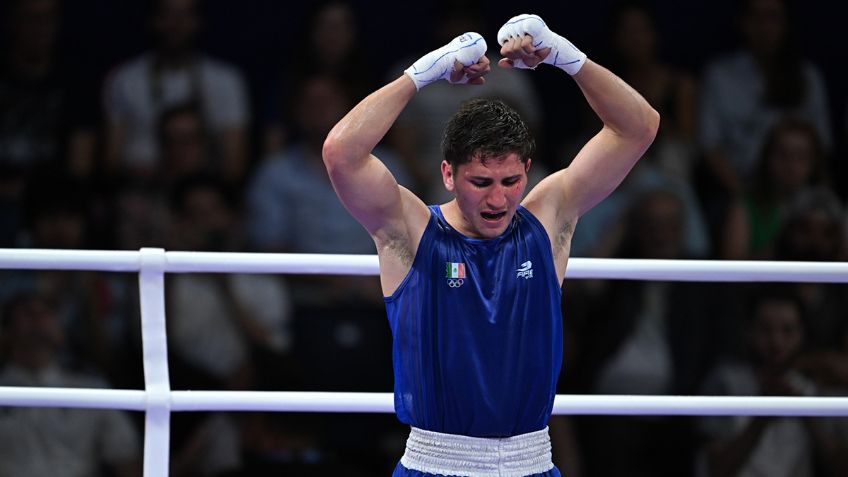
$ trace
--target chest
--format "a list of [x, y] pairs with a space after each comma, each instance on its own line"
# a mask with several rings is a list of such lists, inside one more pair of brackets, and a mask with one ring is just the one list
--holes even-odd
[[549, 253], [528, 237], [515, 236], [497, 243], [470, 243], [460, 240], [440, 241], [428, 257], [427, 278], [435, 292], [449, 301], [461, 301], [468, 304], [480, 303], [489, 308], [496, 306], [512, 306], [516, 301], [530, 299], [534, 294], [550, 292], [552, 262]]

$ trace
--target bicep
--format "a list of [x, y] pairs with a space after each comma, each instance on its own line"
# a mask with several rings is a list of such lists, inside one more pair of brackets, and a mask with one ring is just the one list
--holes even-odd
[[642, 156], [650, 141], [641, 142], [618, 137], [615, 133], [605, 128], [590, 140], [580, 151], [568, 167], [552, 174], [539, 183], [528, 195], [524, 203], [543, 223], [553, 238], [557, 237], [564, 231], [573, 230], [577, 219], [606, 197], [619, 185], [638, 159]]
[[605, 127], [583, 147], [567, 169], [562, 172], [560, 186], [565, 196], [564, 205], [567, 209], [566, 215], [578, 217], [584, 214], [617, 188], [651, 143], [652, 137], [641, 141], [622, 137]]
[[[328, 172], [334, 188], [344, 206], [359, 223], [373, 236], [379, 235], [382, 231], [403, 226], [407, 215], [403, 208], [411, 202], [412, 193], [405, 193], [385, 164], [370, 154], [366, 159], [357, 163], [340, 165], [328, 165]], [[426, 209], [419, 201], [421, 208]]]

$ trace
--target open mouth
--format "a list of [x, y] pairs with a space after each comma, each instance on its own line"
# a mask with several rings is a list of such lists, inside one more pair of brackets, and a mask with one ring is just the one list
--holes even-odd
[[506, 214], [506, 210], [502, 212], [493, 213], [487, 212], [481, 212], [481, 216], [482, 216], [484, 220], [491, 221], [498, 221], [503, 218]]

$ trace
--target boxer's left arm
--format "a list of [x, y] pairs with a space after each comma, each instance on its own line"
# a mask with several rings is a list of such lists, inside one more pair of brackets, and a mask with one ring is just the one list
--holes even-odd
[[535, 15], [521, 15], [511, 18], [500, 30], [498, 36], [502, 56], [498, 66], [509, 68], [533, 68], [542, 63], [558, 67], [570, 75], [576, 82], [590, 106], [603, 123], [602, 129], [585, 145], [567, 167], [542, 180], [528, 195], [523, 203], [544, 225], [551, 237], [561, 278], [564, 274], [567, 252], [566, 246], [578, 218], [611, 193], [621, 182], [652, 142], [659, 126], [659, 115], [635, 90], [607, 69], [590, 60], [568, 40], [549, 29], [542, 19]]

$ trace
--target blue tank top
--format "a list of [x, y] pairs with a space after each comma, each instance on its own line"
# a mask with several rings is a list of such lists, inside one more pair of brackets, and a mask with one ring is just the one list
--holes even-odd
[[421, 239], [411, 270], [395, 292], [385, 300], [393, 338], [394, 402], [397, 415], [402, 422], [425, 430], [478, 437], [506, 437], [539, 430], [546, 426], [552, 410], [562, 358], [561, 288], [556, 272], [549, 238], [541, 223], [521, 205], [505, 233], [493, 239], [473, 239], [460, 234], [447, 223], [438, 206], [430, 206], [431, 216]]

